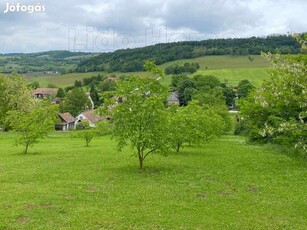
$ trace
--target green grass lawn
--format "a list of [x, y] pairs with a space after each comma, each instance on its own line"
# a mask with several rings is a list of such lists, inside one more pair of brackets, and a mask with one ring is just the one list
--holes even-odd
[[9, 133], [0, 133], [0, 229], [306, 229], [307, 224], [306, 169], [307, 163], [303, 159], [283, 154], [280, 149], [267, 146], [247, 145], [242, 137], [224, 136], [202, 147], [185, 147], [181, 153], [170, 152], [167, 157], [152, 155], [145, 160], [145, 170], [138, 170], [138, 162], [129, 149], [117, 153], [115, 143], [108, 137], [94, 138], [90, 147], [84, 147], [83, 141], [70, 138], [69, 133], [52, 133], [49, 137], [30, 149], [28, 155], [21, 155], [22, 147], [14, 146], [14, 135]]

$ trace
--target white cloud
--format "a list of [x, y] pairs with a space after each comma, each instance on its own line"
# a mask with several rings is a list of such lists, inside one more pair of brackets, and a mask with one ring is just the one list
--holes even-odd
[[[29, 52], [58, 49], [72, 49], [88, 51], [110, 51], [121, 48], [130, 48], [153, 44], [159, 42], [167, 42], [181, 40], [200, 40], [210, 38], [260, 36], [276, 33], [301, 32], [307, 31], [304, 8], [307, 9], [307, 0], [278, 0], [274, 1], [266, 0], [253, 0], [249, 1], [237, 0], [230, 1], [222, 0], [197, 0], [193, 1], [179, 0], [132, 0], [128, 1], [120, 0], [91, 0], [87, 1], [75, 0], [62, 1], [58, 0], [39, 2], [47, 8], [45, 12], [37, 12], [32, 14], [20, 12], [3, 13], [8, 1], [0, 0], [0, 52]], [[18, 2], [22, 4], [37, 4], [37, 1], [26, 0]]]

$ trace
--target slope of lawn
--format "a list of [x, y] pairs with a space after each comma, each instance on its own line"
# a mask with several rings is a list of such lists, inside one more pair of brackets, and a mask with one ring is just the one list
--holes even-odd
[[154, 155], [145, 160], [145, 170], [139, 170], [137, 160], [129, 149], [119, 154], [116, 150], [116, 144], [108, 137], [94, 138], [90, 147], [85, 147], [82, 140], [70, 138], [69, 133], [53, 133], [46, 139], [31, 149], [28, 155], [21, 155], [22, 148], [14, 146], [14, 134], [0, 133], [0, 229], [202, 229], [306, 229], [307, 223], [307, 182], [306, 163], [303, 159], [283, 154], [280, 149], [246, 144], [243, 138], [234, 136], [224, 136], [202, 147], [185, 147], [181, 153], [170, 152], [167, 157]]
[[[160, 66], [163, 69], [170, 65], [177, 64], [182, 65], [186, 62], [198, 62], [201, 68], [194, 74], [213, 75], [219, 78], [223, 82], [235, 85], [241, 80], [246, 79], [251, 81], [256, 86], [260, 86], [263, 80], [267, 78], [268, 76], [267, 70], [268, 64], [260, 55], [250, 55], [253, 57], [253, 61], [249, 61], [248, 56], [219, 56], [207, 56], [190, 59], [184, 59], [166, 63]], [[114, 74], [117, 76], [128, 75], [148, 76], [148, 73], [144, 72], [121, 73], [121, 72], [110, 73], [104, 72], [90, 72], [86, 73], [73, 73], [62, 75], [56, 75], [46, 76], [42, 74], [35, 73], [35, 75], [28, 74], [26, 77], [31, 82], [35, 81], [39, 82], [41, 87], [47, 87], [50, 83], [58, 87], [66, 87], [74, 84], [75, 80], [79, 80], [100, 74], [104, 76], [108, 76]], [[162, 82], [164, 85], [169, 86], [171, 80], [171, 76], [165, 76]]]
[[200, 74], [205, 75], [211, 75], [215, 76], [223, 83], [232, 84], [230, 85], [237, 86], [240, 81], [243, 80], [248, 80], [255, 86], [259, 88], [265, 79], [269, 79], [268, 69], [266, 68], [231, 68], [229, 69], [218, 69], [198, 70], [194, 75]]
[[[269, 64], [262, 56], [258, 55], [240, 56], [221, 55], [218, 55], [214, 56], [206, 56], [195, 58], [178, 60], [166, 63], [160, 66], [163, 68], [163, 69], [168, 66], [174, 64], [182, 65], [186, 62], [196, 62], [200, 65], [200, 69], [222, 69], [227, 68], [225, 69], [234, 68], [264, 68], [269, 66]], [[252, 57], [253, 59], [251, 62], [248, 57]]]

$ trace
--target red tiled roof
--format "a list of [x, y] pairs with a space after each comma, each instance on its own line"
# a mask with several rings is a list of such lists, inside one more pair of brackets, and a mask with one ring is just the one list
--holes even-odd
[[86, 117], [88, 121], [92, 122], [93, 123], [99, 122], [100, 121], [104, 119], [98, 115], [93, 112], [95, 111], [90, 110], [88, 111], [86, 111], [81, 114]]
[[70, 123], [75, 122], [76, 119], [69, 113], [67, 112], [63, 113], [59, 113], [58, 115], [67, 123]]

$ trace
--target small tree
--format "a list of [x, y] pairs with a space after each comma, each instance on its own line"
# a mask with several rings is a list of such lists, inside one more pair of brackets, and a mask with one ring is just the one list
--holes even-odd
[[218, 111], [213, 107], [209, 108], [198, 106], [193, 100], [188, 106], [184, 107], [174, 107], [170, 109], [168, 136], [171, 147], [175, 148], [178, 153], [184, 143], [199, 145], [201, 145], [209, 141], [215, 137], [227, 131], [227, 126], [226, 119], [224, 119], [222, 112]]
[[[118, 82], [117, 89], [112, 98], [113, 99], [112, 108], [113, 108], [111, 121], [113, 126], [113, 136], [118, 140], [118, 146], [120, 150], [130, 144], [136, 151], [139, 161], [139, 167], [143, 169], [143, 162], [149, 154], [156, 152], [165, 152], [167, 148], [167, 141], [165, 137], [167, 134], [167, 124], [166, 111], [164, 103], [168, 95], [167, 91], [155, 78], [148, 78], [131, 77]], [[122, 100], [121, 104], [114, 101], [119, 98], [123, 99]], [[110, 109], [109, 103], [104, 104]], [[155, 75], [157, 72], [152, 71]]]
[[77, 130], [72, 133], [73, 138], [74, 137], [81, 138], [85, 141], [86, 147], [89, 147], [89, 145], [93, 138], [97, 136], [101, 136], [106, 135], [110, 133], [110, 127], [108, 123], [109, 122], [103, 121], [99, 122], [96, 127], [90, 127], [89, 122], [85, 120], [77, 124]]
[[84, 139], [86, 144], [86, 147], [89, 147], [89, 144], [94, 137], [95, 135], [95, 129], [91, 127], [90, 126], [88, 121], [86, 120], [83, 121], [77, 124], [77, 130], [73, 132], [73, 137], [76, 137]]
[[20, 144], [24, 146], [24, 154], [27, 154], [29, 147], [37, 143], [39, 139], [43, 138], [47, 135], [48, 131], [52, 130], [54, 129], [54, 125], [56, 118], [57, 106], [46, 105], [38, 106], [29, 112], [21, 112], [15, 110], [8, 112], [8, 116], [7, 120], [12, 128], [17, 132], [18, 136], [16, 143], [17, 145]]
[[64, 92], [63, 88], [59, 88], [57, 92], [56, 97], [63, 98], [65, 97], [65, 90]]

